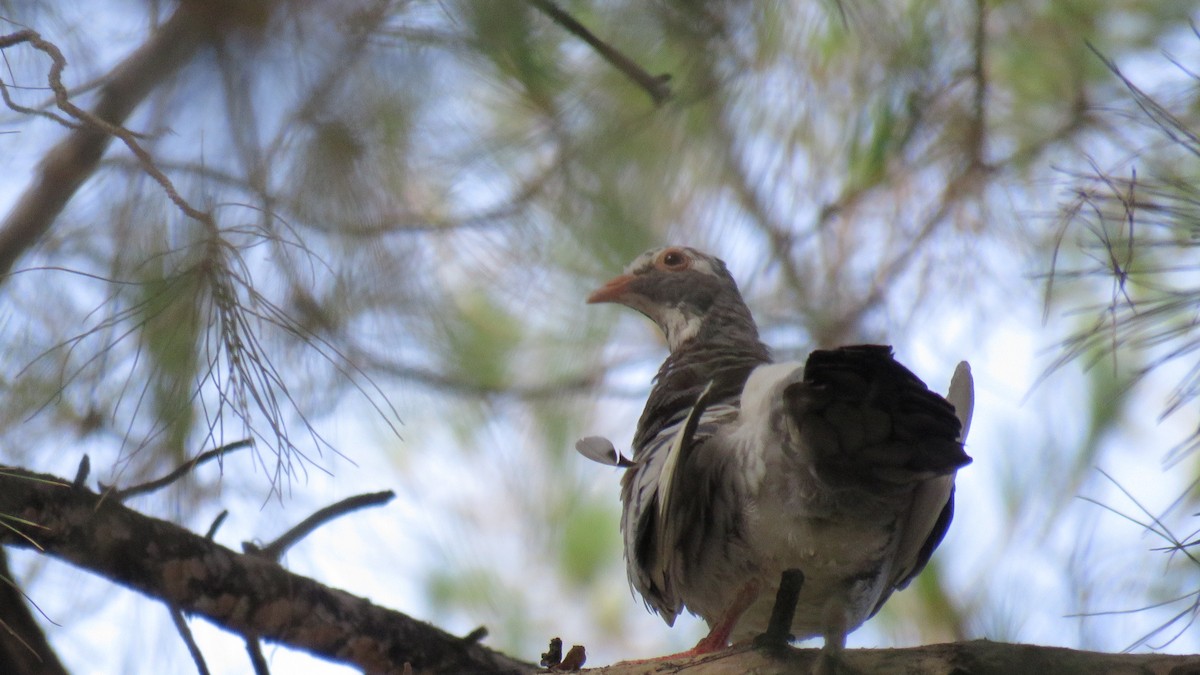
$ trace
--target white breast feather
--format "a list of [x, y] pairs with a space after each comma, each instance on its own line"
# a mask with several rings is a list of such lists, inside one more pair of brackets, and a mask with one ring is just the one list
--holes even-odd
[[797, 361], [759, 366], [753, 370], [743, 389], [737, 426], [731, 436], [732, 444], [741, 452], [744, 472], [748, 486], [760, 485], [766, 474], [766, 454], [777, 450], [782, 440], [775, 437], [778, 431], [772, 419], [783, 404], [782, 397], [783, 388], [803, 377], [803, 365]]

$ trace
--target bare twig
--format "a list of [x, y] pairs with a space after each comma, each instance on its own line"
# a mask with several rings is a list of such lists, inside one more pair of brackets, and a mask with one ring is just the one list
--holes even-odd
[[360, 509], [385, 504], [395, 497], [395, 493], [389, 490], [380, 492], [357, 495], [345, 499], [319, 510], [286, 532], [274, 541], [261, 548], [249, 542], [243, 543], [243, 549], [248, 553], [262, 556], [272, 560], [277, 560], [294, 544], [326, 523], [341, 516]]
[[0, 225], [0, 276], [7, 274], [17, 259], [45, 233], [76, 191], [93, 172], [112, 137], [120, 137], [177, 205], [191, 217], [204, 216], [186, 204], [162, 174], [153, 167], [148, 154], [140, 146], [130, 131], [119, 128], [123, 121], [152, 90], [186, 63], [209, 37], [218, 12], [203, 12], [202, 3], [183, 2], [149, 40], [115, 68], [99, 93], [99, 100], [91, 111], [84, 111], [73, 104], [61, 78], [66, 62], [60, 51], [34, 31], [26, 30], [0, 37], [0, 48], [26, 43], [48, 55], [52, 61], [48, 79], [59, 109], [85, 124], [75, 126], [65, 139], [48, 152], [41, 164], [39, 173]]
[[228, 515], [228, 510], [222, 510], [213, 521], [205, 535], [205, 539], [212, 541], [217, 531]]
[[[30, 29], [26, 29], [8, 35], [0, 36], [0, 49], [11, 47], [26, 42], [51, 58], [52, 63], [49, 78], [52, 82], [59, 78], [66, 64], [65, 59], [56, 46], [42, 39], [38, 33]], [[78, 129], [80, 125], [52, 112], [26, 107], [15, 102], [11, 97], [8, 86], [0, 79], [0, 97], [9, 109], [22, 114], [39, 116], [47, 118], [72, 129]]]
[[971, 75], [974, 84], [971, 119], [968, 128], [969, 161], [980, 166], [984, 164], [984, 154], [987, 129], [987, 90], [986, 47], [987, 33], [986, 29], [987, 11], [986, 0], [976, 0], [975, 34], [973, 40], [973, 61]]
[[199, 675], [209, 675], [209, 670], [204, 659], [203, 655], [198, 646], [182, 612], [175, 605], [170, 605], [168, 609], [173, 623], [182, 640], [183, 640], [196, 666]]
[[255, 638], [246, 638], [246, 644], [247, 652], [253, 666], [255, 675], [270, 675], [269, 667], [262, 651], [260, 642]]
[[[100, 113], [91, 113], [76, 106], [71, 100], [70, 94], [60, 78], [67, 62], [55, 45], [42, 39], [36, 32], [26, 31], [32, 34], [27, 41], [52, 57], [53, 65], [48, 76], [48, 81], [58, 107], [69, 115], [95, 130], [120, 139], [138, 160], [143, 171], [159, 184], [172, 202], [188, 216], [208, 226], [213, 227], [211, 217], [192, 206], [180, 195], [171, 180], [156, 166], [152, 157], [136, 140], [141, 136], [119, 125], [119, 121], [111, 121]], [[99, 157], [90, 165], [89, 172], [94, 169]], [[81, 129], [79, 125], [69, 125], [75, 129]], [[102, 109], [97, 105], [97, 112]]]
[[596, 36], [569, 14], [560, 8], [551, 0], [528, 0], [531, 4], [563, 28], [581, 39], [594, 49], [600, 56], [646, 91], [656, 105], [661, 105], [669, 99], [671, 95], [669, 84], [670, 76], [665, 74], [656, 76], [651, 75], [632, 60]]
[[489, 632], [486, 626], [479, 626], [471, 631], [463, 637], [463, 641], [470, 643], [478, 643], [488, 636]]
[[134, 496], [154, 491], [167, 486], [189, 473], [197, 466], [232, 451], [253, 446], [253, 441], [249, 439], [243, 439], [205, 452], [179, 466], [163, 477], [142, 484], [119, 490], [112, 490], [112, 497], [122, 501]]
[[[91, 491], [71, 489], [68, 482], [10, 467], [0, 467], [0, 513], [21, 512], [45, 527], [36, 534], [46, 553], [158, 600], [173, 605], [189, 615], [200, 616], [229, 631], [302, 650], [373, 673], [400, 672], [403, 662], [411, 662], [417, 672], [460, 673], [466, 672], [513, 673], [533, 672], [534, 666], [503, 655], [366, 600], [290, 572], [260, 555], [242, 555], [168, 522], [145, 516]], [[33, 548], [29, 542], [0, 528], [0, 545]]]
[[84, 487], [88, 476], [90, 472], [90, 459], [88, 455], [84, 454], [78, 466], [76, 474], [72, 485], [77, 489]]

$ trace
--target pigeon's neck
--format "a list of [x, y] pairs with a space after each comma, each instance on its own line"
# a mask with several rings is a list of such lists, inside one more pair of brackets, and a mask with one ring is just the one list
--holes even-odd
[[710, 381], [715, 383], [708, 399], [711, 403], [736, 403], [751, 372], [757, 367], [771, 360], [768, 348], [758, 340], [756, 331], [750, 340], [737, 341], [705, 339], [701, 336], [689, 341], [671, 353], [661, 366], [641, 417], [633, 443], [635, 453], [650, 442], [665, 428], [685, 417]]

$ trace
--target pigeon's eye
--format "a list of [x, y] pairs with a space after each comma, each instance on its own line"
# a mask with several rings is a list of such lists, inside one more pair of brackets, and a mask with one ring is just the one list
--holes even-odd
[[660, 260], [661, 265], [666, 268], [672, 270], [680, 270], [688, 267], [690, 260], [686, 254], [678, 250], [668, 250], [661, 255]]

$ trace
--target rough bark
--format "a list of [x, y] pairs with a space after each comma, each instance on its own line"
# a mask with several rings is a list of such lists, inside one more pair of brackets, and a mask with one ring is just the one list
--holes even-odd
[[[176, 525], [135, 512], [114, 500], [55, 477], [0, 466], [0, 512], [34, 523], [39, 527], [18, 527], [49, 555], [69, 562], [246, 637], [264, 639], [361, 668], [368, 673], [401, 673], [409, 663], [415, 672], [454, 673], [532, 673], [534, 667], [371, 602], [292, 573], [261, 555], [240, 554]], [[0, 545], [32, 548], [30, 541], [0, 527]]]
[[[974, 640], [969, 642], [943, 644], [901, 649], [877, 649], [847, 650], [843, 662], [846, 673], [889, 675], [1200, 675], [1200, 655], [1116, 654], [1080, 651], [1062, 648]], [[712, 655], [669, 661], [618, 664], [584, 671], [600, 675], [663, 675], [676, 673], [690, 675], [724, 675], [731, 673], [754, 675], [796, 674], [805, 675], [811, 672], [818, 649], [791, 649], [783, 657], [773, 657], [746, 647]]]
[[[535, 667], [368, 601], [291, 573], [262, 555], [237, 553], [173, 524], [137, 513], [121, 504], [56, 477], [0, 466], [0, 511], [40, 525], [21, 529], [49, 554], [249, 638], [261, 638], [360, 668], [369, 673], [401, 673], [409, 663], [415, 673], [531, 673]], [[848, 672], [917, 675], [979, 675], [1103, 673], [1136, 673], [1146, 675], [1200, 675], [1200, 656], [1149, 654], [1112, 654], [980, 640], [902, 649], [847, 650], [844, 661]], [[704, 657], [612, 665], [583, 671], [605, 675], [762, 673], [810, 673], [817, 649], [790, 649], [781, 658], [743, 647]], [[9, 530], [0, 527], [0, 545], [32, 548], [32, 543]], [[0, 665], [10, 652], [0, 639]], [[10, 672], [43, 672], [36, 669]]]

